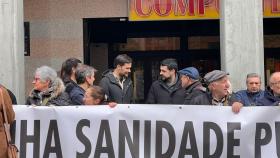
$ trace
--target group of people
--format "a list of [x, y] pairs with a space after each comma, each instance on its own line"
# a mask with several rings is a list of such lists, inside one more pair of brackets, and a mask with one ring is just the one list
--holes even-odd
[[[169, 58], [161, 61], [160, 68], [159, 79], [153, 82], [148, 93], [146, 101], [147, 104], [166, 104], [201, 105], [227, 105], [232, 106], [232, 110], [237, 114], [243, 106], [259, 106], [277, 105], [280, 100], [280, 72], [276, 72], [272, 74], [269, 80], [269, 87], [265, 91], [261, 90], [261, 79], [259, 75], [255, 73], [248, 74], [246, 80], [247, 89], [235, 92], [232, 92], [228, 73], [220, 70], [215, 70], [208, 73], [202, 78], [195, 67], [189, 67], [179, 70], [176, 59]], [[47, 66], [38, 67], [35, 73], [33, 83], [34, 87], [27, 99], [26, 105], [55, 105], [59, 106], [78, 105], [96, 105], [107, 104], [111, 106], [118, 104], [129, 104], [134, 103], [133, 96], [133, 83], [129, 76], [132, 66], [132, 60], [127, 54], [120, 54], [114, 59], [113, 68], [104, 72], [101, 80], [98, 85], [94, 85], [96, 69], [90, 66], [82, 64], [80, 60], [73, 58], [67, 59], [62, 65], [60, 77], [57, 74], [55, 70]]]
[[[272, 74], [269, 80], [269, 87], [265, 91], [261, 90], [261, 79], [259, 75], [255, 73], [248, 74], [246, 80], [247, 89], [235, 92], [232, 92], [228, 73], [220, 70], [215, 70], [208, 73], [202, 78], [195, 67], [188, 67], [178, 71], [178, 65], [175, 59], [169, 58], [161, 61], [160, 68], [159, 79], [153, 82], [148, 93], [146, 101], [147, 104], [163, 104], [198, 105], [227, 105], [232, 106], [233, 112], [238, 113], [243, 106], [259, 106], [278, 105], [280, 98], [280, 72], [276, 72]], [[55, 105], [59, 106], [76, 105], [94, 105], [107, 104], [111, 106], [118, 104], [129, 104], [134, 103], [133, 96], [133, 83], [129, 76], [132, 66], [132, 60], [127, 54], [120, 54], [114, 59], [113, 68], [104, 72], [98, 86], [94, 85], [96, 69], [90, 66], [82, 64], [80, 60], [73, 58], [67, 59], [62, 65], [60, 77], [57, 74], [55, 70], [47, 66], [40, 67], [36, 70], [33, 81], [34, 87], [27, 99], [26, 105]]]
[[[280, 72], [275, 72], [270, 76], [267, 90], [261, 90], [261, 77], [255, 73], [248, 74], [246, 80], [247, 89], [234, 92], [232, 92], [228, 73], [220, 70], [214, 70], [201, 77], [198, 71], [195, 67], [189, 67], [179, 70], [176, 59], [169, 58], [161, 61], [159, 79], [153, 82], [149, 91], [146, 102], [148, 104], [169, 104], [192, 105], [205, 105], [232, 106], [232, 111], [238, 113], [243, 106], [277, 106], [280, 102]], [[47, 106], [52, 105], [57, 106], [80, 105], [108, 105], [112, 108], [118, 104], [129, 104], [134, 103], [133, 98], [133, 85], [132, 81], [129, 77], [132, 65], [132, 59], [125, 54], [120, 54], [114, 60], [114, 68], [104, 72], [101, 80], [98, 86], [94, 85], [96, 69], [90, 66], [84, 64], [79, 60], [75, 58], [69, 58], [62, 64], [60, 77], [53, 68], [46, 66], [42, 66], [36, 69], [33, 81], [33, 88], [26, 100], [26, 105]], [[0, 94], [4, 97], [0, 97], [0, 111], [3, 112], [3, 106], [5, 106], [7, 114], [9, 124], [14, 120], [15, 114], [12, 108], [12, 104], [16, 104], [16, 99], [12, 92], [0, 85]], [[0, 141], [5, 139], [3, 123], [4, 123], [3, 117], [0, 117]], [[1, 150], [7, 148], [7, 143], [1, 141], [0, 146]], [[0, 153], [0, 158], [7, 154], [6, 152]], [[2, 99], [4, 102], [2, 105]]]
[[34, 75], [33, 84], [33, 88], [26, 100], [26, 105], [46, 106], [51, 105], [58, 106], [81, 105], [103, 105], [107, 104], [113, 107], [118, 103], [133, 103], [133, 95], [132, 97], [133, 88], [131, 79], [128, 77], [131, 70], [132, 60], [129, 56], [123, 54], [116, 57], [114, 61], [114, 69], [104, 72], [103, 77], [98, 86], [94, 85], [96, 69], [88, 65], [83, 64], [79, 59], [74, 58], [70, 58], [65, 61], [62, 65], [61, 69], [60, 76], [58, 76], [57, 72], [52, 68], [48, 66], [42, 66], [36, 69]]

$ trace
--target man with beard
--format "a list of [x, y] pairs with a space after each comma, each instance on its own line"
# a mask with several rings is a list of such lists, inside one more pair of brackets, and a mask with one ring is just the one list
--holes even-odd
[[177, 73], [178, 67], [177, 61], [174, 59], [169, 58], [162, 61], [161, 60], [160, 69], [160, 79], [154, 82], [153, 83], [150, 88], [146, 102], [146, 103], [151, 104], [183, 104], [184, 102], [185, 92], [181, 85], [180, 75]]
[[128, 104], [133, 102], [133, 87], [131, 79], [129, 78], [129, 74], [131, 71], [132, 63], [132, 59], [128, 56], [125, 54], [119, 54], [114, 60], [114, 69], [112, 70], [108, 70], [103, 73], [102, 78], [99, 85], [103, 88], [107, 97], [107, 101], [111, 102], [115, 102], [121, 104]]

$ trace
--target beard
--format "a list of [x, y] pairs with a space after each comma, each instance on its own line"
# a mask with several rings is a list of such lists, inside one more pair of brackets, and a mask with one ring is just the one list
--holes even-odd
[[121, 81], [126, 78], [128, 78], [129, 74], [130, 73], [121, 73], [120, 75], [119, 73], [120, 79]]
[[160, 76], [160, 79], [165, 82], [167, 82], [167, 83], [171, 81], [171, 77]]

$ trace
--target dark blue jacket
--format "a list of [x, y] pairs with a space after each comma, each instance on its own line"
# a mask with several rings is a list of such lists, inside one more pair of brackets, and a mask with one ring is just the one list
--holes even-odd
[[264, 91], [262, 90], [258, 91], [260, 92], [252, 93], [247, 90], [242, 90], [237, 92], [236, 91], [236, 95], [235, 93], [237, 99], [240, 102], [245, 106], [254, 106], [256, 105], [258, 100], [261, 98], [263, 98], [264, 94]]
[[280, 97], [278, 97], [274, 96], [273, 92], [268, 88], [269, 89], [266, 89], [264, 93], [264, 97], [258, 100], [257, 102], [257, 106], [274, 106], [278, 105], [279, 102], [280, 104]]
[[75, 88], [74, 86], [72, 90], [71, 90], [69, 95], [70, 95], [71, 100], [74, 106], [75, 105], [84, 105], [83, 101], [84, 93], [85, 95], [85, 90], [79, 86], [75, 86]]

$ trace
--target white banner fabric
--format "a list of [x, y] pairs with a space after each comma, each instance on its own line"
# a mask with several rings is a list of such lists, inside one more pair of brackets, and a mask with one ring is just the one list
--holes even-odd
[[129, 105], [121, 104], [114, 108], [106, 106], [80, 106], [58, 107], [37, 107], [20, 105], [13, 106], [16, 114], [15, 128], [12, 129], [15, 134], [14, 140], [20, 151], [20, 158], [81, 158], [85, 157], [98, 158], [163, 158], [215, 157], [226, 158], [226, 157], [257, 158], [275, 158], [280, 156], [280, 107], [244, 107], [239, 114], [235, 114], [231, 111], [231, 107], [209, 106], [191, 106], [169, 105]]

